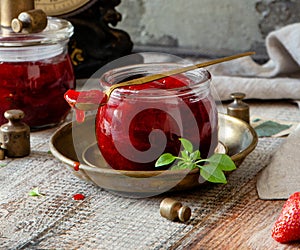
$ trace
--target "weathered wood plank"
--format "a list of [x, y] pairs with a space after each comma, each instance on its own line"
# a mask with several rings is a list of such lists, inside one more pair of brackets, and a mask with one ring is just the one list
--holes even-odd
[[173, 249], [271, 249], [300, 249], [300, 243], [290, 244], [286, 244], [286, 245], [278, 243], [271, 237], [271, 229], [278, 216], [284, 202], [283, 200], [269, 201], [260, 200], [257, 195], [254, 181], [251, 181], [245, 188], [249, 190], [244, 195], [225, 210], [219, 211], [225, 206], [221, 206], [211, 213], [212, 214], [195, 226], [193, 230], [173, 246]]

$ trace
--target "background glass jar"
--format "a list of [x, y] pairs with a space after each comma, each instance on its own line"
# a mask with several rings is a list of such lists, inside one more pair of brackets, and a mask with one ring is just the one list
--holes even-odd
[[[180, 151], [180, 137], [190, 140], [193, 144], [195, 149], [199, 149], [204, 159], [213, 153], [218, 143], [218, 120], [216, 104], [211, 94], [210, 87], [211, 74], [205, 69], [198, 69], [182, 74], [163, 78], [159, 80], [145, 84], [116, 89], [112, 94], [107, 104], [99, 108], [96, 117], [96, 135], [98, 146], [104, 158], [110, 167], [121, 170], [155, 170], [154, 163], [161, 154], [167, 152], [178, 155]], [[113, 84], [140, 76], [159, 73], [181, 66], [174, 64], [142, 64], [123, 67], [108, 71], [99, 80], [104, 90]]]
[[0, 37], [0, 125], [7, 122], [3, 115], [6, 110], [13, 109], [21, 109], [25, 114], [23, 121], [29, 125], [31, 129], [39, 129], [56, 125], [62, 121], [66, 116], [70, 109], [69, 105], [65, 101], [63, 96], [66, 91], [71, 88], [75, 88], [75, 79], [71, 61], [68, 54], [67, 45], [70, 37], [73, 33], [73, 27], [70, 22], [62, 19], [48, 17], [48, 24], [46, 28], [43, 32], [29, 34], [13, 33], [1, 28]]

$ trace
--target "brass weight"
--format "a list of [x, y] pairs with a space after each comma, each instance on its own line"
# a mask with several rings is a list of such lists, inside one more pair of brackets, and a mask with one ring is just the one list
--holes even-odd
[[4, 150], [6, 156], [12, 158], [22, 157], [26, 156], [30, 154], [30, 130], [29, 126], [21, 121], [24, 117], [24, 111], [15, 109], [13, 110], [9, 110], [4, 113], [5, 118], [8, 120], [8, 123], [4, 124], [0, 127], [0, 139], [1, 149]]
[[16, 18], [21, 12], [34, 9], [34, 0], [0, 0], [0, 10], [1, 8], [0, 17], [0, 22], [2, 27], [10, 27], [12, 19]]
[[161, 202], [160, 207], [160, 212], [161, 216], [166, 218], [172, 221], [174, 221], [178, 219], [182, 222], [185, 222], [189, 220], [191, 216], [191, 209], [188, 207], [183, 205], [179, 202], [173, 199], [169, 198], [166, 198]]
[[14, 18], [11, 22], [11, 27], [14, 32], [18, 33], [22, 32], [23, 33], [35, 33], [43, 31], [46, 28], [47, 24], [47, 17], [46, 13], [42, 10], [38, 9], [33, 9], [35, 10], [30, 10], [23, 12], [20, 13], [17, 18]]
[[234, 117], [238, 118], [248, 123], [249, 123], [250, 118], [249, 109], [249, 105], [244, 102], [243, 101], [243, 97], [244, 99], [246, 95], [243, 93], [240, 92], [236, 92], [231, 94], [231, 98], [233, 99], [233, 102], [227, 106], [227, 114]]
[[0, 0], [0, 23], [2, 28], [5, 28], [5, 32], [9, 32], [10, 29], [17, 33], [35, 33], [43, 31], [46, 28], [48, 21], [46, 13], [40, 9], [35, 9], [35, 4], [34, 0]]

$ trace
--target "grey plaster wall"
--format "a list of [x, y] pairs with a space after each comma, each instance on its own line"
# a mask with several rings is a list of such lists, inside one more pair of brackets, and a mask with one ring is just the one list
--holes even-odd
[[117, 27], [123, 29], [129, 33], [136, 47], [146, 46], [146, 48], [174, 48], [179, 51], [192, 52], [197, 54], [210, 55], [224, 55], [236, 52], [251, 50], [256, 50], [259, 55], [266, 55], [264, 44], [264, 39], [269, 32], [287, 24], [300, 21], [300, 0], [122, 0], [121, 4], [117, 7], [123, 18]]

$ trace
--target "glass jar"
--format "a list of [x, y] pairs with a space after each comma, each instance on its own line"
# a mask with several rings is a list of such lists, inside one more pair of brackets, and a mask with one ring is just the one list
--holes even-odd
[[1, 28], [0, 37], [0, 125], [7, 122], [3, 115], [5, 111], [12, 109], [21, 109], [25, 114], [23, 121], [29, 125], [31, 129], [39, 129], [56, 125], [62, 121], [66, 116], [70, 109], [69, 105], [64, 101], [64, 93], [71, 88], [75, 88], [75, 79], [72, 64], [67, 51], [67, 45], [70, 37], [73, 33], [73, 27], [70, 22], [62, 19], [48, 17], [48, 25], [42, 32], [29, 34], [14, 33]]
[[[110, 167], [120, 170], [158, 170], [153, 166], [161, 154], [168, 152], [178, 156], [182, 149], [179, 138], [185, 138], [192, 142], [195, 150], [200, 149], [201, 157], [205, 158], [213, 154], [218, 142], [218, 117], [216, 105], [210, 90], [211, 75], [206, 69], [197, 69], [183, 74], [165, 77], [159, 80], [140, 85], [125, 87], [114, 90], [106, 105], [99, 107], [96, 116], [95, 130], [98, 146], [102, 155]], [[179, 67], [183, 65], [164, 63], [166, 64], [144, 64], [127, 66], [108, 71], [100, 79], [101, 87], [105, 90], [113, 84], [146, 75], [159, 73]]]

